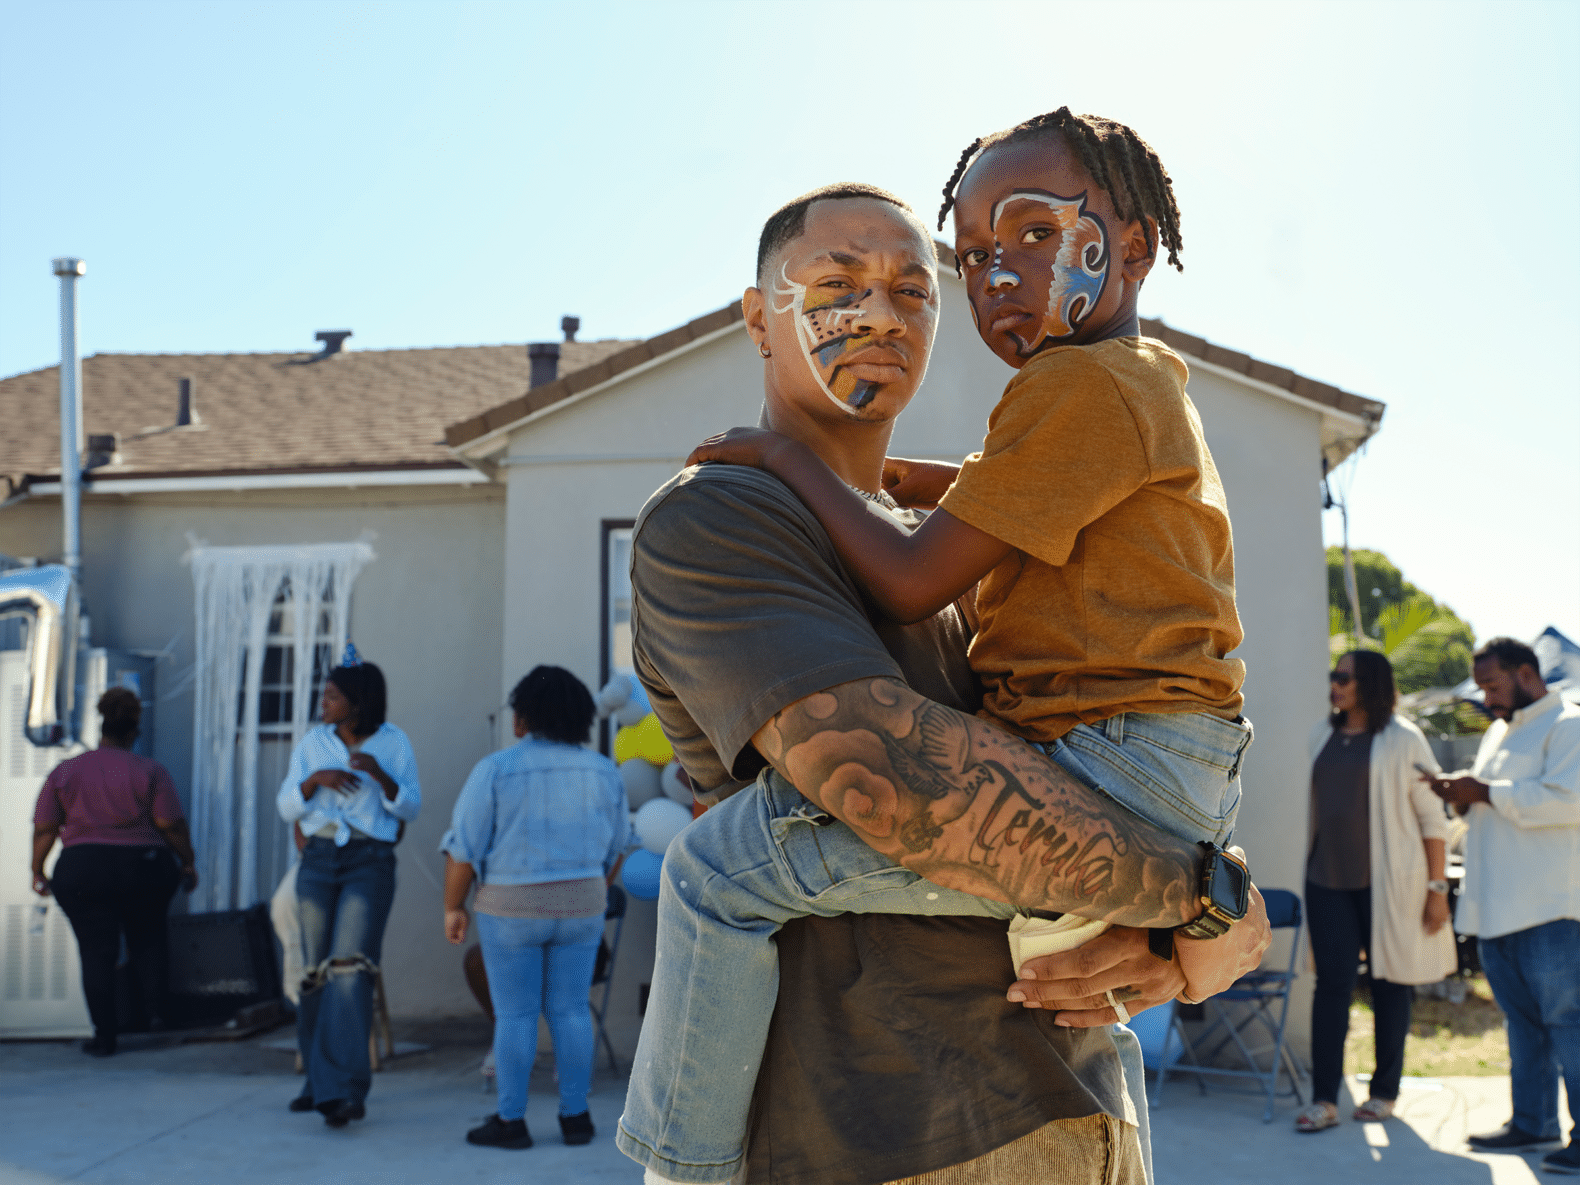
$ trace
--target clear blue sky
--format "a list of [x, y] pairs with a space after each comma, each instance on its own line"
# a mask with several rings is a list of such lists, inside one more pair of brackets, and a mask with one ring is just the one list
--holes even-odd
[[1389, 404], [1384, 427], [1349, 477], [1353, 544], [1385, 550], [1411, 579], [1470, 619], [1478, 634], [1532, 635], [1550, 623], [1580, 639], [1580, 388], [1574, 361], [1580, 328], [1575, 210], [1580, 209], [1580, 6], [1570, 3], [989, 3], [277, 3], [5, 2], [0, 50], [0, 376], [52, 364], [58, 356], [53, 255], [84, 256], [83, 351], [183, 352], [311, 349], [316, 329], [351, 328], [358, 349], [554, 339], [562, 313], [580, 314], [585, 338], [648, 336], [735, 300], [749, 278], [757, 226], [774, 205], [819, 183], [856, 178], [889, 187], [930, 212], [961, 148], [976, 136], [1065, 103], [1130, 122], [1157, 150], [1174, 177], [1183, 216], [1185, 274], [1158, 268], [1143, 293], [1143, 314]]

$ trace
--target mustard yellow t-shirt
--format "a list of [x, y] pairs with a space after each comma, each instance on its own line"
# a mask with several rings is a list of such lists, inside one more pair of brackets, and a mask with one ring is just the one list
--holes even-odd
[[1093, 723], [1123, 713], [1206, 712], [1232, 720], [1241, 712], [1244, 663], [1227, 656], [1244, 638], [1235, 606], [1232, 536], [1225, 495], [1195, 408], [1185, 392], [1186, 363], [1159, 341], [1134, 337], [1052, 349], [1032, 360], [1011, 380], [992, 414], [983, 450], [967, 459], [940, 505], [952, 515], [1018, 549], [983, 578], [978, 594], [980, 626], [969, 655], [987, 690], [983, 711], [1030, 741], [1050, 742], [1080, 723]]

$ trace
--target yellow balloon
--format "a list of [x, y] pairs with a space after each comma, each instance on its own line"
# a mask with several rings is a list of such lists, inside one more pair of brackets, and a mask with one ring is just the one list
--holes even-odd
[[616, 734], [613, 745], [614, 761], [618, 765], [632, 758], [645, 755], [640, 752], [639, 727], [634, 725], [620, 728]]
[[672, 746], [665, 735], [655, 714], [650, 713], [632, 730], [636, 734], [634, 755], [640, 756], [654, 765], [663, 767], [675, 758]]

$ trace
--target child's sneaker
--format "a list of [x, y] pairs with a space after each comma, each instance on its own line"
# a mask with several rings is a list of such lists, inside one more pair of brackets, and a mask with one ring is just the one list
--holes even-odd
[[560, 1116], [559, 1121], [565, 1145], [583, 1145], [589, 1143], [596, 1133], [589, 1112], [584, 1112], [571, 1116]]

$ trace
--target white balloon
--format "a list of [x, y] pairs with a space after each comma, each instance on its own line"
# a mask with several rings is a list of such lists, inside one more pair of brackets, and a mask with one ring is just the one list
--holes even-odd
[[680, 775], [681, 767], [679, 762], [671, 762], [662, 769], [661, 782], [662, 792], [669, 798], [689, 808], [693, 802], [693, 794], [691, 788], [682, 781]]
[[635, 810], [661, 795], [661, 774], [651, 763], [640, 757], [627, 759], [619, 767], [620, 776], [625, 786], [630, 809]]
[[634, 826], [636, 833], [644, 848], [662, 856], [673, 838], [692, 821], [690, 810], [667, 798], [659, 797], [648, 801], [635, 813]]
[[620, 727], [630, 727], [638, 724], [650, 713], [646, 700], [633, 696], [622, 705], [613, 711], [613, 717]]
[[600, 717], [609, 715], [628, 702], [632, 696], [632, 681], [628, 676], [620, 675], [610, 680], [599, 692], [596, 701]]

